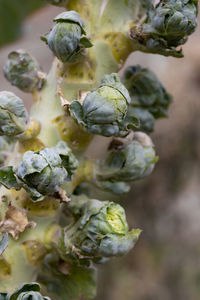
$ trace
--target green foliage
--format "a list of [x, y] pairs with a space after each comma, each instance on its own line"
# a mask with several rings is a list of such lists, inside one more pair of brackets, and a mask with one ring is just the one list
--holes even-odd
[[45, 76], [41, 71], [39, 66], [36, 60], [32, 57], [24, 50], [19, 50], [11, 52], [8, 56], [8, 59], [3, 70], [4, 72], [5, 77], [11, 82], [11, 84], [16, 86], [21, 90], [25, 92], [33, 92], [37, 90], [41, 89], [44, 84], [45, 80]]
[[47, 2], [57, 6], [66, 6], [66, 4], [67, 4], [72, 0], [44, 0]]
[[36, 10], [44, 5], [43, 1], [39, 0], [1, 0], [0, 5], [0, 47], [7, 43], [8, 43], [19, 37], [22, 32], [22, 30], [21, 26], [22, 22], [27, 15]]

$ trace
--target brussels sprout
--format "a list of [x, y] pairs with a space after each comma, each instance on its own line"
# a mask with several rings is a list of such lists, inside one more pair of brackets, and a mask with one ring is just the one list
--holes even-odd
[[[150, 138], [146, 134], [142, 133], [135, 133], [135, 137], [132, 142], [123, 148], [118, 150], [111, 150], [108, 157], [97, 172], [97, 178], [101, 181], [110, 181], [111, 183], [124, 181], [127, 182], [136, 180], [141, 179], [145, 177], [151, 173], [158, 159], [158, 158], [155, 154], [154, 148]], [[148, 140], [148, 144], [144, 144], [143, 141], [146, 139], [147, 142]]]
[[40, 285], [37, 283], [33, 282], [33, 283], [24, 284], [20, 287], [13, 293], [12, 294], [6, 293], [0, 293], [0, 299], [3, 300], [42, 300], [50, 300], [50, 298], [48, 297], [43, 297], [40, 293]]
[[155, 7], [152, 5], [148, 12], [147, 17], [143, 25], [138, 28], [133, 28], [133, 32], [131, 34], [140, 44], [153, 52], [157, 52], [161, 51], [165, 49], [172, 50], [171, 53], [173, 55], [180, 54], [181, 57], [181, 51], [176, 51], [175, 47], [184, 44], [187, 40], [188, 36], [193, 33], [197, 25], [197, 20], [196, 18], [198, 10], [198, 0], [161, 0]]
[[36, 60], [32, 57], [24, 50], [18, 50], [12, 52], [8, 55], [8, 59], [5, 66], [3, 70], [4, 72], [5, 77], [10, 81], [12, 85], [16, 86], [21, 90], [25, 92], [33, 92], [33, 91], [41, 89], [44, 84], [45, 80], [45, 74], [41, 72], [41, 70]]
[[92, 45], [88, 38], [84, 36], [87, 34], [84, 30], [84, 25], [83, 21], [78, 13], [74, 11], [68, 11], [60, 14], [55, 18], [53, 19], [56, 24], [49, 33], [42, 37], [41, 38], [49, 47], [56, 57], [64, 63], [68, 62], [69, 63], [76, 61], [85, 48], [91, 47]]
[[22, 187], [29, 193], [33, 201], [39, 201], [43, 200], [45, 196], [50, 195], [57, 193], [64, 183], [71, 180], [71, 176], [75, 171], [78, 166], [78, 162], [75, 157], [71, 152], [71, 151], [64, 142], [60, 142], [54, 147], [50, 148], [46, 148], [38, 152], [29, 151], [25, 152], [21, 162], [17, 168], [13, 171], [12, 167], [8, 167], [0, 169], [0, 182], [8, 188], [20, 189]]
[[1, 91], [0, 94], [0, 135], [13, 136], [15, 136], [24, 132], [26, 128], [27, 118], [27, 112], [24, 106], [23, 101], [14, 94], [10, 92], [6, 91]]
[[[143, 108], [148, 110], [155, 118], [166, 117], [167, 115], [167, 111], [168, 107], [172, 100], [171, 95], [167, 92], [165, 88], [156, 76], [152, 71], [146, 68], [142, 68], [139, 64], [135, 66], [131, 66], [126, 69], [123, 76], [123, 82], [129, 91], [131, 98], [131, 105]], [[153, 119], [149, 122], [152, 124]], [[151, 119], [150, 115], [147, 119]], [[140, 116], [139, 119], [143, 119]]]
[[[100, 87], [93, 91], [87, 94], [84, 100], [82, 105], [77, 101], [73, 101], [70, 105], [70, 111], [73, 118], [86, 129], [89, 133], [102, 135], [105, 136], [116, 136], [125, 135], [127, 132], [127, 125], [126, 120], [127, 106], [131, 100], [128, 92], [124, 85], [120, 81], [120, 77], [114, 73], [109, 75], [105, 75], [102, 79]], [[135, 123], [135, 117], [133, 121]]]
[[154, 13], [150, 15], [146, 25], [145, 25], [143, 30], [144, 34], [150, 34], [154, 38], [158, 37], [158, 39], [164, 39], [169, 47], [173, 46], [175, 47], [184, 43], [189, 35], [194, 32], [197, 25], [197, 22], [196, 18], [197, 14], [197, 1], [191, 0], [177, 0], [179, 1], [171, 0], [166, 1], [161, 0], [156, 7]]
[[125, 254], [133, 248], [141, 232], [139, 229], [129, 231], [124, 210], [119, 204], [107, 201], [101, 201], [93, 199], [89, 199], [84, 196], [75, 197], [69, 204], [69, 208], [75, 218], [75, 224], [65, 228], [61, 243], [62, 245], [61, 251], [63, 255], [70, 255], [75, 258], [82, 259], [88, 259], [97, 262], [102, 261], [102, 258], [110, 258], [116, 256], [121, 256]]

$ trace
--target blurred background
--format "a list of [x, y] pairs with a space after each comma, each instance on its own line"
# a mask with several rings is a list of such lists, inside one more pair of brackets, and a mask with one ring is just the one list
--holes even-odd
[[[108, 263], [99, 267], [98, 290], [97, 300], [200, 300], [200, 95], [200, 28], [198, 28], [183, 48], [185, 57], [181, 59], [168, 58], [157, 55], [134, 53], [128, 59], [127, 64], [139, 64], [151, 68], [165, 85], [168, 91], [173, 95], [174, 99], [169, 111], [169, 118], [158, 120], [152, 137], [160, 159], [152, 175], [145, 180], [133, 184], [131, 192], [120, 201], [127, 211], [130, 227], [141, 228], [143, 232], [134, 250], [125, 257], [120, 259], [115, 259]], [[44, 6], [44, 0], [0, 0], [0, 89], [13, 91], [23, 99], [29, 109], [31, 102], [31, 97], [11, 86], [3, 77], [2, 68], [10, 51], [21, 48], [28, 50], [40, 63], [44, 71], [49, 71], [53, 56], [44, 43], [40, 42], [40, 36], [48, 31], [52, 24], [52, 18], [64, 9], [48, 5]]]

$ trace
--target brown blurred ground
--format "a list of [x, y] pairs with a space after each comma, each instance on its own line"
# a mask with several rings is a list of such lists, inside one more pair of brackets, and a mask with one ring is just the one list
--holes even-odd
[[[200, 28], [192, 36], [184, 47], [185, 58], [181, 59], [167, 58], [160, 56], [135, 53], [128, 59], [128, 64], [141, 64], [154, 70], [174, 97], [174, 101], [171, 106], [168, 119], [157, 121], [155, 132], [152, 136], [160, 159], [158, 164], [152, 176], [143, 181], [133, 184], [132, 191], [121, 201], [126, 209], [130, 225], [143, 229], [142, 235], [134, 250], [124, 258], [114, 260], [100, 267], [99, 277], [98, 300], [200, 300], [200, 179], [200, 62]], [[47, 32], [52, 23], [52, 17], [59, 13], [62, 9], [48, 6], [32, 16], [25, 23], [24, 36], [14, 44], [7, 46], [0, 51], [0, 69], [2, 69], [8, 53], [12, 50], [18, 48], [25, 48], [37, 58], [44, 70], [48, 70], [52, 60], [52, 56], [46, 45], [39, 40], [40, 35]], [[30, 97], [9, 85], [1, 75], [0, 80], [0, 89], [11, 89], [26, 101], [27, 108], [30, 104]]]

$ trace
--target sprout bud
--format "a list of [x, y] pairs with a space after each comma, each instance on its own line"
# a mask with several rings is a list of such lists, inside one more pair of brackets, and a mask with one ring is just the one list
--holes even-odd
[[37, 152], [29, 151], [25, 152], [21, 162], [17, 168], [13, 171], [12, 167], [2, 168], [0, 171], [0, 182], [8, 188], [12, 188], [19, 189], [22, 187], [29, 193], [33, 201], [39, 201], [43, 200], [45, 196], [50, 195], [54, 195], [59, 192], [60, 188], [64, 185], [65, 182], [70, 181], [73, 174], [78, 166], [78, 162], [75, 157], [67, 146], [65, 142], [60, 142], [54, 147], [45, 149]]
[[97, 177], [100, 181], [118, 182], [124, 181], [126, 182], [133, 181], [144, 178], [151, 173], [154, 168], [156, 162], [157, 162], [158, 158], [155, 154], [154, 148], [150, 138], [144, 133], [136, 133], [135, 137], [131, 143], [123, 148], [118, 150], [111, 150], [110, 154], [106, 160], [102, 165], [97, 173]]
[[54, 19], [55, 25], [50, 32], [41, 38], [49, 47], [56, 57], [64, 63], [68, 63], [75, 62], [80, 56], [84, 51], [85, 48], [93, 47], [91, 43], [86, 36], [85, 38], [86, 33], [84, 30], [84, 25], [83, 21], [78, 13], [74, 11], [68, 11], [60, 14]]
[[141, 26], [134, 26], [131, 30], [131, 35], [134, 40], [140, 43], [142, 47], [146, 48], [146, 52], [154, 52], [167, 55], [167, 52], [172, 55], [177, 56], [182, 56], [181, 50], [176, 50], [176, 47], [183, 44], [187, 41], [188, 36], [193, 33], [197, 25], [197, 20], [196, 18], [198, 10], [198, 0], [160, 0], [158, 4], [155, 6], [152, 5], [150, 9], [148, 10], [147, 17]]
[[64, 255], [68, 255], [80, 259], [88, 259], [97, 262], [103, 261], [102, 258], [110, 258], [116, 256], [121, 256], [125, 254], [133, 248], [140, 234], [141, 230], [138, 229], [129, 231], [124, 210], [119, 204], [107, 201], [101, 201], [93, 199], [88, 199], [82, 195], [72, 200], [69, 204], [69, 208], [76, 220], [74, 225], [65, 228], [62, 242]]
[[43, 87], [45, 80], [45, 75], [46, 74], [42, 73], [37, 61], [24, 50], [19, 50], [11, 52], [8, 56], [8, 59], [5, 66], [3, 70], [4, 74], [8, 81], [10, 81], [12, 85], [16, 86], [17, 87], [21, 90], [25, 92], [31, 93], [35, 91], [35, 90], [39, 90]]
[[[150, 70], [146, 68], [142, 68], [139, 64], [135, 66], [131, 66], [126, 69], [124, 73], [123, 80], [125, 85], [129, 91], [131, 98], [131, 105], [133, 106], [142, 108], [147, 110], [156, 118], [166, 117], [169, 104], [171, 103], [172, 99], [171, 95], [169, 95], [165, 88], [154, 73]], [[151, 116], [149, 116], [145, 112], [145, 116], [141, 111], [135, 114], [141, 122], [143, 127], [146, 118], [149, 119], [149, 125], [145, 125], [149, 132], [152, 127], [153, 120]]]
[[127, 111], [127, 107], [131, 100], [128, 92], [124, 85], [120, 81], [119, 76], [114, 73], [109, 75], [105, 75], [102, 79], [100, 87], [93, 91], [87, 94], [84, 100], [82, 105], [77, 101], [73, 101], [70, 106], [70, 111], [73, 118], [86, 129], [89, 133], [102, 135], [105, 136], [118, 136], [127, 134], [127, 125], [125, 119]]

